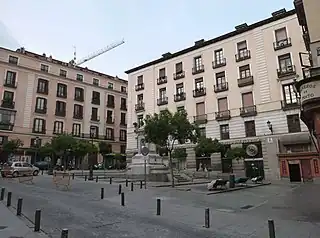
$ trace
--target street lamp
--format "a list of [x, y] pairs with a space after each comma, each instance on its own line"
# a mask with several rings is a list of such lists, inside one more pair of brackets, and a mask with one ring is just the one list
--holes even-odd
[[268, 119], [267, 124], [269, 131], [270, 129], [271, 134], [273, 134], [273, 128], [272, 124]]
[[38, 135], [35, 139], [35, 148], [36, 146], [35, 153], [35, 162], [37, 162], [38, 147], [39, 143], [39, 139]]
[[[93, 152], [90, 156], [91, 158], [89, 164], [89, 176], [88, 180], [92, 180], [94, 179], [93, 176]], [[92, 146], [94, 145], [94, 138], [95, 132], [95, 128], [91, 127], [90, 130], [90, 134]]]

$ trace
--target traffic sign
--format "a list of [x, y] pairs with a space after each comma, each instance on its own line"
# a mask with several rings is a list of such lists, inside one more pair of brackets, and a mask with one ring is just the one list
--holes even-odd
[[143, 156], [147, 156], [149, 153], [149, 148], [144, 146], [141, 148], [141, 153]]

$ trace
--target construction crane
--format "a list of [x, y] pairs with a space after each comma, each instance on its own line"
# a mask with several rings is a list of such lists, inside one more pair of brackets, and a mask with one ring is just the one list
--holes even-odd
[[78, 66], [97, 57], [119, 46], [125, 43], [126, 42], [122, 39], [121, 41], [118, 41], [111, 44], [104, 48], [89, 55], [88, 56], [83, 58], [77, 62], [76, 61], [76, 51], [74, 51], [74, 59], [70, 61], [74, 66]]

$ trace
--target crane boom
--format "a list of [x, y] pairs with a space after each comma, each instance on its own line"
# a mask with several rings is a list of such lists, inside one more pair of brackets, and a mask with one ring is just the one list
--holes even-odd
[[78, 66], [97, 57], [117, 47], [125, 43], [126, 42], [122, 39], [121, 41], [115, 42], [102, 49], [99, 50], [78, 61], [75, 65]]

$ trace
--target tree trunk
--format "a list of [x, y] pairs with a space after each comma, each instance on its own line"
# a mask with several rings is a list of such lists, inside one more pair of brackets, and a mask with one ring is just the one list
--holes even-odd
[[170, 172], [172, 180], [172, 187], [176, 186], [175, 185], [174, 179], [173, 166], [171, 153], [169, 150], [169, 162]]

